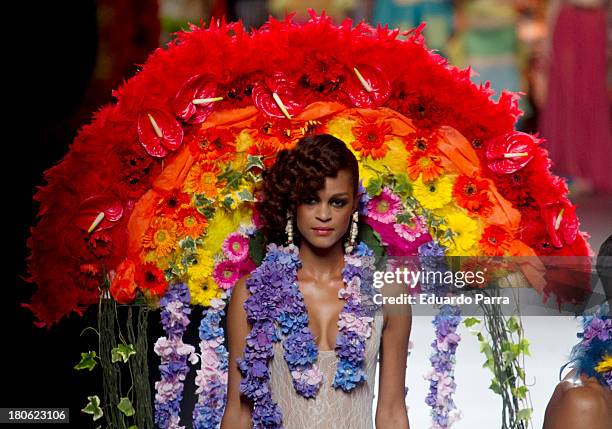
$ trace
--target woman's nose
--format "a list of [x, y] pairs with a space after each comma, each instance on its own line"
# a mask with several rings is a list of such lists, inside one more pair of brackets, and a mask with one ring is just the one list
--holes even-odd
[[316, 211], [315, 216], [319, 221], [323, 222], [327, 222], [331, 220], [331, 209], [329, 205], [327, 204], [319, 204]]

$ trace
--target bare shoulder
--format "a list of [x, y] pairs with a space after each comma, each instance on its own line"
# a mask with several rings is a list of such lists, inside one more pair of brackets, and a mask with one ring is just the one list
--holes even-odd
[[251, 274], [247, 274], [239, 279], [233, 287], [228, 307], [228, 318], [231, 324], [238, 319], [246, 319], [246, 313], [244, 309], [244, 305], [250, 294], [247, 287], [247, 281]]
[[557, 385], [546, 411], [544, 429], [586, 428], [593, 429], [610, 429], [611, 407], [609, 393], [598, 382], [585, 381], [577, 383], [567, 380], [563, 380]]

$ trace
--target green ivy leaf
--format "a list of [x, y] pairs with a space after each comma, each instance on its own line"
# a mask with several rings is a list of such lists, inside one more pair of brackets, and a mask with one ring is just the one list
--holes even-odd
[[524, 408], [526, 409], [522, 409], [517, 412], [517, 419], [520, 420], [530, 420], [532, 412], [533, 411], [532, 408]]
[[398, 223], [407, 224], [411, 224], [413, 215], [409, 213], [400, 213], [396, 215], [396, 219]]
[[255, 156], [251, 155], [247, 155], [247, 159], [246, 170], [247, 171], [255, 167], [259, 168], [263, 170], [264, 169], [264, 165], [262, 160], [262, 156], [260, 155]]
[[181, 249], [195, 251], [196, 249], [196, 245], [195, 240], [191, 237], [187, 237], [179, 241], [179, 245]]
[[78, 364], [74, 366], [74, 369], [79, 370], [87, 369], [92, 372], [97, 363], [95, 359], [96, 357], [96, 351], [90, 351], [86, 353], [81, 352], [81, 359]]
[[492, 380], [491, 384], [489, 387], [493, 392], [499, 395], [503, 394], [502, 393], [501, 387], [497, 381], [496, 380]]
[[235, 190], [239, 188], [240, 183], [242, 176], [241, 172], [232, 170], [228, 168], [227, 170], [217, 176], [218, 181], [226, 180], [225, 187], [226, 188]]
[[120, 344], [111, 350], [111, 358], [112, 364], [119, 361], [123, 361], [125, 363], [128, 361], [129, 357], [136, 354], [136, 352], [133, 344], [125, 345], [127, 344]]
[[376, 177], [371, 178], [367, 185], [366, 189], [370, 197], [374, 197], [380, 194], [380, 193], [382, 189], [383, 181], [381, 177], [380, 176], [376, 176]]
[[138, 429], [136, 425], [133, 425], [128, 428], [129, 429]]
[[382, 269], [386, 263], [386, 251], [379, 234], [369, 225], [364, 223], [365, 224], [360, 224], [357, 237], [356, 242], [362, 241], [367, 244], [368, 247], [373, 250], [375, 258], [375, 265], [378, 270]]
[[243, 188], [236, 194], [238, 197], [239, 201], [256, 201], [254, 197], [251, 192], [247, 189]]
[[396, 186], [395, 184], [394, 190], [396, 193], [403, 194], [412, 194], [412, 185], [408, 180], [407, 176], [404, 174], [398, 174], [395, 176], [396, 182]]
[[468, 317], [463, 322], [466, 327], [469, 328], [475, 325], [480, 323], [480, 321], [478, 318], [474, 317]]
[[509, 318], [507, 323], [507, 327], [510, 332], [519, 332], [520, 330], [520, 326], [517, 316], [513, 316]]
[[516, 388], [512, 388], [511, 390], [514, 396], [515, 396], [519, 399], [525, 399], [528, 391], [528, 388], [525, 386], [520, 386]]
[[100, 405], [100, 401], [99, 396], [95, 395], [93, 396], [88, 396], [87, 398], [89, 402], [88, 403], [85, 408], [81, 409], [82, 412], [93, 415], [93, 421], [97, 420], [103, 416], [103, 412], [99, 405]]
[[234, 203], [234, 199], [229, 195], [227, 195], [222, 202], [223, 206], [228, 209], [232, 209], [232, 207]]
[[123, 397], [118, 404], [117, 407], [123, 414], [129, 417], [135, 414], [135, 411], [129, 398], [125, 397]]
[[525, 354], [526, 356], [530, 356], [530, 353], [529, 348], [530, 344], [528, 340], [526, 338], [522, 338], [519, 342], [518, 347], [521, 353]]

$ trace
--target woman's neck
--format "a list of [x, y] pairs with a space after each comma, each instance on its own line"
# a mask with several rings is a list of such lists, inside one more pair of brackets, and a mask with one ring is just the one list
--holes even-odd
[[302, 242], [299, 249], [300, 259], [302, 263], [301, 274], [317, 281], [326, 281], [334, 279], [341, 275], [344, 264], [344, 249], [340, 241], [331, 247], [324, 249], [312, 247], [309, 243]]

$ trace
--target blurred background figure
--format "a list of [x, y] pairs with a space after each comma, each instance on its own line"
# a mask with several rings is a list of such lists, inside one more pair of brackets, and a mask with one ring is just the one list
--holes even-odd
[[424, 33], [429, 48], [438, 50], [440, 54], [448, 57], [448, 42], [452, 34], [454, 26], [454, 6], [452, 0], [378, 0], [374, 2], [371, 21], [374, 23], [380, 22], [384, 24], [388, 24], [392, 28], [399, 27], [405, 30], [416, 27], [422, 22], [426, 22]]
[[589, 192], [593, 190], [608, 192], [612, 191], [612, 177], [609, 168], [612, 157], [612, 145], [610, 117], [610, 97], [606, 87], [606, 25], [609, 3], [604, 0], [552, 0], [549, 9], [549, 39], [544, 58], [545, 70], [547, 74], [547, 88], [543, 102], [540, 126], [542, 136], [548, 140], [550, 153], [557, 172], [571, 178], [576, 192]]

